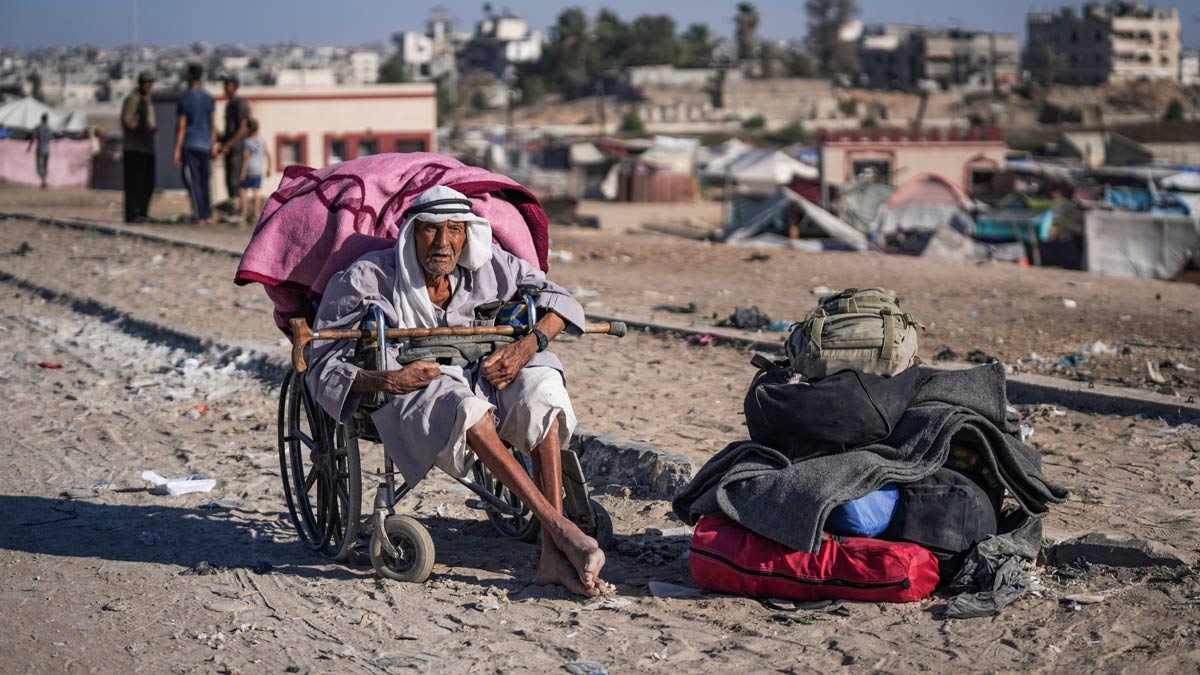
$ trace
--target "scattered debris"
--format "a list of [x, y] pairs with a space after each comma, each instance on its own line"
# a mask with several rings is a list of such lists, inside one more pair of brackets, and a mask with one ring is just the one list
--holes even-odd
[[193, 475], [186, 478], [170, 479], [165, 478], [153, 471], [147, 470], [142, 473], [143, 480], [153, 483], [154, 487], [150, 490], [151, 494], [177, 496], [190, 493], [211, 491], [216, 485], [216, 479], [207, 478], [197, 475]]
[[402, 668], [421, 668], [430, 663], [431, 659], [423, 655], [391, 655], [378, 657], [372, 660], [372, 664], [381, 669], [386, 669], [395, 667]]
[[657, 598], [676, 599], [687, 599], [699, 597], [704, 593], [700, 589], [664, 582], [650, 580], [648, 583], [649, 589], [653, 597]]
[[209, 407], [205, 404], [200, 404], [195, 407], [187, 411], [184, 415], [187, 419], [196, 419], [205, 414], [209, 411]]
[[772, 322], [768, 315], [757, 308], [757, 306], [752, 306], [748, 308], [742, 307], [737, 307], [734, 312], [728, 318], [717, 323], [718, 326], [727, 327], [733, 327], [745, 330], [749, 330], [760, 329], [769, 325]]
[[1157, 366], [1152, 361], [1148, 360], [1146, 362], [1148, 377], [1151, 382], [1162, 385], [1167, 383], [1168, 379], [1161, 375]]
[[567, 290], [575, 299], [597, 297], [602, 294], [598, 291], [584, 288], [581, 286], [575, 286]]
[[1061, 369], [1065, 368], [1080, 367], [1087, 363], [1088, 357], [1080, 352], [1074, 352], [1061, 358], [1056, 367]]
[[949, 347], [943, 346], [934, 354], [933, 359], [935, 362], [942, 361], [955, 361], [959, 359], [960, 355]]
[[666, 312], [674, 314], [694, 314], [698, 312], [698, 306], [696, 302], [690, 302], [686, 305], [669, 305], [665, 304], [653, 306], [653, 310]]
[[548, 253], [548, 260], [558, 261], [568, 263], [572, 262], [574, 259], [574, 255], [571, 251], [565, 250], [553, 250]]
[[16, 256], [23, 257], [34, 250], [32, 246], [27, 241], [22, 241], [19, 245], [12, 250], [9, 254]]
[[102, 611], [119, 612], [125, 612], [130, 610], [130, 606], [120, 601], [111, 601], [106, 603], [101, 607]]
[[795, 322], [784, 320], [776, 320], [770, 324], [767, 328], [770, 332], [785, 332], [790, 330], [795, 324]]
[[222, 498], [222, 499], [211, 501], [201, 507], [206, 510], [228, 509], [232, 509], [240, 506], [240, 500], [233, 498]]
[[711, 334], [691, 334], [686, 337], [686, 341], [688, 344], [700, 346], [710, 346], [716, 343], [717, 337]]
[[770, 255], [766, 253], [756, 252], [751, 254], [751, 255], [744, 259], [744, 262], [759, 262], [766, 261], [770, 259]]
[[834, 289], [827, 286], [822, 285], [811, 288], [810, 291], [813, 295], [821, 296], [829, 294], [834, 292]]
[[215, 566], [208, 562], [203, 560], [196, 563], [189, 568], [180, 572], [179, 575], [187, 575], [204, 576], [217, 574], [220, 570], [220, 566]]
[[489, 595], [484, 595], [477, 597], [472, 607], [481, 612], [486, 612], [492, 610], [500, 610], [500, 604], [496, 597]]
[[1062, 304], [1065, 308], [1070, 309], [1077, 309], [1077, 302], [1071, 299], [1066, 298], [1062, 298]]
[[610, 610], [617, 610], [628, 606], [634, 604], [632, 600], [616, 597], [606, 597], [599, 600], [583, 606], [581, 609], [585, 611], [593, 611], [605, 609]]
[[967, 361], [972, 363], [985, 364], [996, 363], [1000, 361], [997, 358], [979, 349], [975, 349], [967, 354]]
[[572, 675], [608, 675], [606, 669], [598, 663], [593, 661], [575, 661], [562, 664], [561, 668], [565, 670]]
[[60, 363], [56, 362], [43, 361], [36, 364], [39, 368], [48, 369], [53, 369], [55, 370], [60, 369], [64, 366]]
[[1097, 604], [1102, 603], [1106, 600], [1106, 596], [1102, 594], [1075, 594], [1065, 596], [1063, 600], [1082, 605]]
[[1034, 434], [1034, 427], [1029, 424], [1020, 424], [1020, 438], [1022, 442], [1023, 442], [1029, 438]]
[[1087, 348], [1086, 351], [1094, 355], [1119, 355], [1121, 351], [1116, 348], [1108, 345], [1102, 341], [1095, 341], [1092, 345]]

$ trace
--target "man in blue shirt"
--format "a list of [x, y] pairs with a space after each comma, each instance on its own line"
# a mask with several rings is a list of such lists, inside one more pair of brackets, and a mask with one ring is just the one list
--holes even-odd
[[182, 168], [183, 180], [189, 192], [196, 222], [200, 224], [211, 224], [211, 152], [216, 139], [214, 119], [214, 100], [202, 87], [203, 66], [194, 62], [187, 67], [186, 77], [188, 88], [181, 94], [177, 110], [178, 114], [174, 155], [174, 165]]

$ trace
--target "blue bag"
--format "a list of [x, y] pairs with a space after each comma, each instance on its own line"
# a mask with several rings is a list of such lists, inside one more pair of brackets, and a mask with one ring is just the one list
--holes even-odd
[[899, 498], [899, 491], [896, 485], [889, 483], [879, 489], [851, 502], [836, 507], [830, 514], [826, 522], [825, 530], [833, 534], [847, 536], [873, 537], [883, 532], [889, 525], [894, 515]]

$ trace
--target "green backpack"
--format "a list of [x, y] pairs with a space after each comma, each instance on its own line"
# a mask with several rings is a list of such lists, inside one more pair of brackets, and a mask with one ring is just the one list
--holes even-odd
[[786, 350], [793, 371], [810, 378], [822, 378], [847, 369], [871, 374], [891, 376], [919, 363], [917, 328], [923, 328], [911, 315], [900, 311], [896, 293], [882, 288], [851, 289], [822, 296], [818, 308], [812, 311], [801, 324], [795, 326], [786, 343]]

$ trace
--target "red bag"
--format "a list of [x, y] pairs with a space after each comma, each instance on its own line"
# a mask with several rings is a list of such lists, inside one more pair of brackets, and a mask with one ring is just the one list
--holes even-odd
[[693, 534], [689, 558], [691, 573], [696, 583], [706, 589], [752, 597], [784, 598], [805, 601], [836, 599], [867, 601], [909, 602], [921, 600], [931, 594], [939, 582], [938, 561], [932, 553], [917, 544], [893, 542], [859, 537], [824, 540], [817, 554], [798, 552], [748, 530], [722, 514], [709, 514], [700, 519]]

